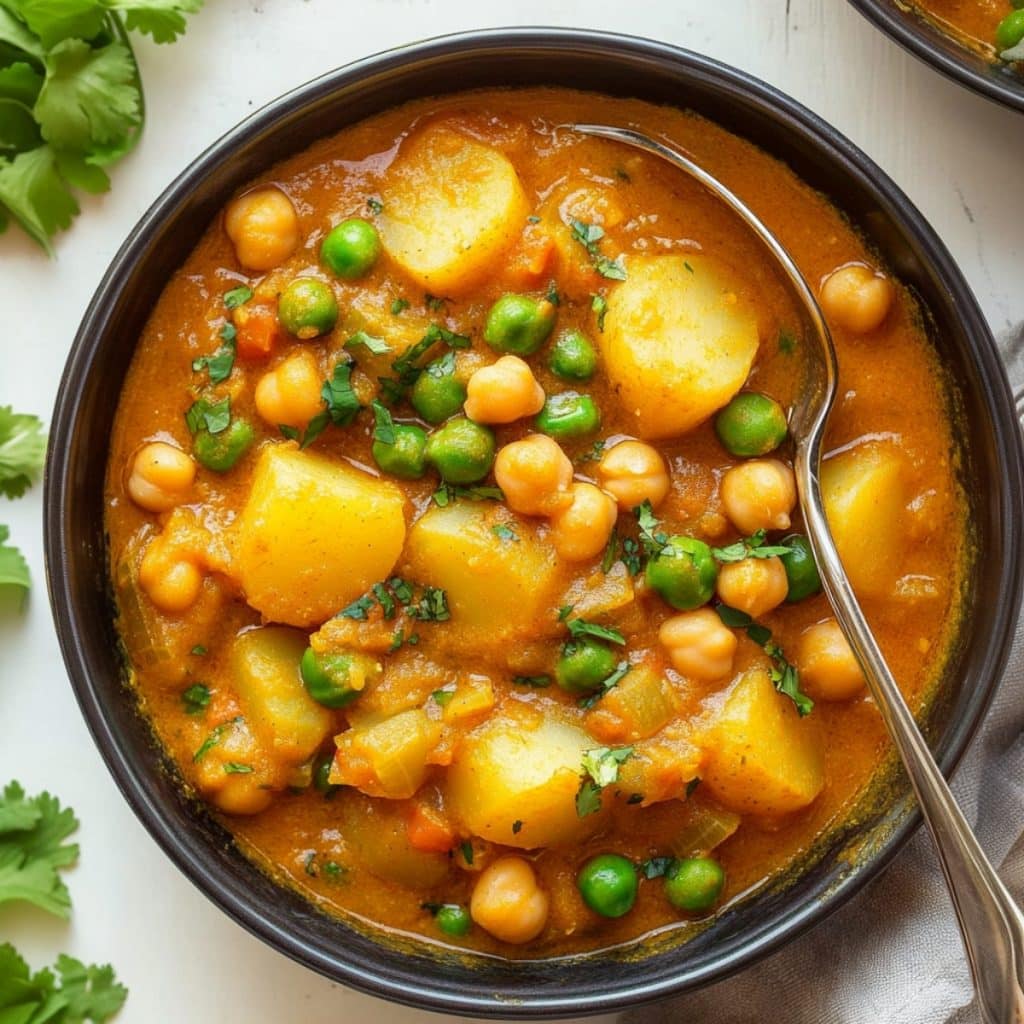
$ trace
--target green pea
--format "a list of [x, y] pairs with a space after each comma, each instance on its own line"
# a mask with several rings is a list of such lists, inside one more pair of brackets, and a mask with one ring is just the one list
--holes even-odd
[[334, 709], [345, 707], [357, 699], [368, 683], [380, 677], [382, 667], [370, 656], [358, 653], [317, 654], [310, 646], [303, 655], [300, 664], [300, 675], [307, 691], [311, 697], [323, 706]]
[[486, 476], [494, 462], [495, 452], [495, 438], [491, 429], [462, 417], [448, 421], [429, 436], [426, 448], [426, 458], [439, 472], [443, 480], [451, 484], [464, 485], [476, 483]]
[[193, 450], [196, 458], [204, 467], [217, 472], [227, 472], [241, 459], [255, 440], [254, 428], [245, 419], [233, 419], [225, 430], [212, 435], [207, 429], [198, 430], [193, 439]]
[[484, 338], [491, 347], [502, 352], [508, 352], [523, 356], [532, 354], [543, 344], [553, 329], [556, 317], [556, 307], [547, 299], [539, 300], [519, 294], [506, 294], [491, 306], [485, 325]]
[[339, 313], [337, 302], [331, 288], [320, 280], [308, 277], [299, 277], [289, 283], [279, 297], [278, 318], [283, 327], [298, 339], [307, 340], [323, 335], [332, 329], [337, 321]]
[[630, 911], [635, 904], [638, 888], [638, 875], [632, 862], [623, 856], [615, 854], [603, 854], [590, 859], [580, 870], [577, 877], [577, 885], [584, 901], [588, 907], [604, 917], [615, 918], [621, 917]]
[[671, 866], [665, 876], [665, 892], [670, 904], [681, 910], [695, 912], [707, 910], [714, 906], [721, 896], [725, 883], [725, 872], [717, 861], [707, 857], [685, 859], [677, 861]]
[[583, 333], [575, 328], [564, 332], [556, 339], [549, 356], [549, 366], [553, 373], [564, 379], [580, 381], [587, 381], [594, 375], [597, 365], [597, 355], [593, 345]]
[[454, 937], [462, 937], [468, 933], [472, 924], [471, 916], [467, 908], [459, 904], [444, 904], [436, 911], [435, 919], [439, 929], [442, 933]]
[[453, 355], [449, 354], [428, 364], [418, 377], [412, 389], [411, 396], [412, 405], [424, 420], [432, 424], [438, 424], [454, 415], [462, 408], [467, 396], [466, 386], [455, 377], [455, 361]]
[[571, 641], [564, 644], [555, 670], [555, 678], [558, 685], [564, 690], [575, 693], [585, 692], [595, 689], [615, 671], [617, 662], [615, 654], [604, 643], [588, 638]]
[[427, 434], [421, 427], [414, 425], [396, 425], [394, 427], [394, 443], [388, 444], [375, 440], [372, 446], [372, 455], [380, 469], [393, 476], [408, 480], [417, 479], [423, 476], [426, 471], [426, 462]]
[[334, 761], [333, 751], [319, 753], [313, 763], [312, 780], [315, 789], [329, 799], [341, 786], [330, 783], [329, 778]]
[[762, 394], [747, 392], [734, 397], [715, 419], [715, 430], [724, 447], [734, 456], [749, 457], [761, 456], [775, 450], [787, 437], [788, 427], [784, 410], [778, 402]]
[[668, 541], [664, 549], [648, 561], [645, 573], [646, 581], [668, 604], [679, 610], [689, 610], [707, 603], [713, 595], [717, 579], [717, 565], [708, 545], [694, 538], [674, 535]]
[[1024, 10], [1018, 9], [1012, 12], [1001, 21], [996, 30], [996, 43], [999, 50], [1011, 49], [1024, 40]]
[[359, 278], [368, 272], [379, 257], [381, 246], [379, 235], [375, 227], [364, 219], [354, 218], [340, 223], [330, 231], [321, 244], [320, 259], [337, 277], [349, 280]]
[[547, 397], [543, 408], [536, 418], [535, 425], [538, 430], [558, 440], [568, 440], [592, 434], [599, 429], [601, 422], [600, 411], [591, 397], [574, 392], [563, 392]]
[[783, 539], [781, 544], [789, 548], [789, 553], [780, 556], [786, 572], [788, 583], [787, 601], [791, 603], [800, 601], [819, 592], [821, 588], [821, 582], [810, 544], [807, 538], [799, 534], [792, 534]]

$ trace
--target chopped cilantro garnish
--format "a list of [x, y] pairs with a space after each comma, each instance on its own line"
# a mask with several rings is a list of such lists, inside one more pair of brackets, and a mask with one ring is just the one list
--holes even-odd
[[625, 645], [626, 641], [622, 634], [616, 629], [599, 625], [580, 618], [569, 619], [573, 606], [563, 606], [559, 611], [559, 621], [565, 623], [571, 635], [574, 639], [587, 636], [605, 640], [620, 645]]
[[391, 364], [398, 378], [381, 378], [380, 383], [388, 398], [398, 400], [417, 380], [423, 369], [421, 364], [424, 356], [438, 343], [443, 342], [451, 349], [460, 349], [469, 347], [471, 342], [469, 337], [455, 333], [433, 322], [420, 340], [413, 345]]
[[504, 501], [504, 495], [500, 488], [493, 486], [483, 486], [465, 487], [443, 484], [432, 495], [433, 501], [440, 507], [447, 507], [453, 499], [460, 498], [471, 500], [485, 500]]
[[546, 300], [556, 307], [560, 306], [561, 302], [559, 293], [557, 289], [557, 282], [554, 280], [550, 280], [547, 291], [545, 295]]
[[[215, 384], [223, 382], [230, 376], [234, 365], [236, 354], [236, 344], [233, 324], [225, 324], [221, 334], [223, 342], [213, 354], [196, 358], [192, 363], [192, 370], [199, 373], [204, 369], [208, 370], [210, 382]], [[230, 326], [232, 333], [226, 335], [225, 331]]]
[[226, 292], [223, 297], [224, 306], [229, 310], [233, 310], [248, 302], [253, 296], [253, 290], [247, 286], [240, 286]]
[[550, 675], [540, 674], [538, 675], [517, 675], [513, 676], [512, 682], [516, 685], [526, 686], [534, 688], [548, 688], [551, 684], [552, 680]]
[[603, 333], [604, 329], [605, 319], [608, 309], [607, 301], [603, 295], [599, 294], [593, 294], [591, 302], [591, 308], [597, 317], [597, 325], [599, 332]]
[[674, 862], [674, 857], [653, 857], [639, 864], [639, 869], [644, 878], [650, 880], [662, 877], [666, 874]]
[[701, 778], [696, 776], [688, 782], [686, 787], [685, 794], [687, 799], [692, 796], [695, 791], [701, 783]]
[[190, 653], [195, 656], [204, 656], [208, 653], [208, 649], [203, 645], [197, 645], [192, 648]]
[[349, 349], [360, 346], [364, 347], [373, 354], [384, 354], [390, 351], [390, 347], [383, 339], [375, 337], [362, 330], [355, 332], [345, 343], [344, 348]]
[[492, 527], [492, 533], [500, 539], [514, 542], [518, 542], [519, 538], [514, 529], [506, 524], [497, 524]]
[[237, 717], [229, 721], [222, 723], [213, 729], [193, 755], [193, 763], [197, 763], [201, 761], [209, 751], [219, 744], [225, 733], [233, 726], [241, 721], [241, 717]]
[[426, 586], [423, 591], [421, 598], [416, 605], [410, 605], [407, 610], [410, 617], [423, 621], [431, 621], [438, 622], [450, 620], [450, 613], [447, 603], [446, 592], [440, 588]]
[[763, 528], [749, 536], [724, 547], [711, 547], [711, 553], [716, 560], [723, 563], [739, 562], [747, 558], [765, 559], [788, 554], [790, 550], [787, 546], [781, 545], [774, 546], [765, 544], [766, 532]]
[[599, 684], [599, 688], [593, 693], [581, 698], [578, 702], [579, 707], [585, 710], [593, 708], [597, 703], [627, 675], [630, 669], [630, 664], [626, 660], [619, 662], [615, 670]]
[[582, 766], [584, 773], [576, 798], [576, 814], [581, 818], [601, 810], [601, 792], [606, 786], [614, 784], [618, 780], [619, 768], [634, 752], [633, 745], [619, 748], [600, 747], [585, 751], [582, 760]]
[[813, 700], [801, 691], [798, 671], [786, 658], [780, 646], [772, 640], [772, 633], [768, 628], [756, 622], [747, 613], [719, 604], [715, 609], [723, 623], [730, 628], [742, 628], [755, 643], [762, 647], [772, 662], [770, 677], [777, 690], [792, 700], [801, 716], [809, 714], [814, 706]]
[[354, 601], [339, 613], [339, 617], [347, 618], [355, 620], [364, 621], [368, 618], [368, 612], [374, 607], [374, 599], [368, 595], [364, 595]]
[[467, 840], [461, 843], [459, 848], [466, 865], [472, 865], [474, 860], [474, 853], [471, 841]]
[[332, 423], [337, 426], [348, 426], [362, 407], [351, 385], [352, 365], [345, 360], [335, 365], [331, 378], [324, 383], [321, 393], [322, 398], [327, 405], [327, 413]]
[[227, 762], [223, 765], [225, 774], [251, 774], [254, 770], [251, 765], [235, 762]]
[[230, 397], [226, 396], [220, 400], [214, 401], [205, 398], [201, 398], [194, 402], [184, 416], [189, 430], [193, 435], [204, 429], [211, 434], [217, 434], [223, 432], [231, 423]]
[[448, 690], [444, 688], [436, 690], [431, 693], [431, 697], [439, 706], [444, 707], [449, 703], [454, 695], [455, 690], [454, 686]]
[[593, 266], [597, 273], [608, 279], [621, 281], [626, 279], [626, 271], [619, 257], [614, 260], [600, 253], [599, 244], [604, 237], [606, 232], [599, 226], [572, 219], [570, 225], [572, 238], [584, 246], [590, 257]]
[[396, 297], [391, 304], [390, 309], [391, 314], [396, 316], [402, 313], [405, 309], [409, 308], [409, 301], [401, 297]]
[[797, 340], [792, 331], [787, 328], [780, 329], [778, 340], [778, 346], [779, 352], [785, 355], [789, 355], [793, 353], [797, 346]]
[[201, 683], [196, 683], [184, 690], [181, 697], [185, 712], [189, 715], [197, 715], [203, 712], [209, 705], [211, 698], [211, 691], [207, 686]]
[[518, 834], [521, 830], [523, 826], [523, 821], [516, 819], [512, 824], [511, 830], [513, 834]]
[[424, 303], [427, 309], [433, 312], [437, 312], [442, 311], [449, 300], [445, 298], [426, 293], [424, 299]]
[[381, 402], [374, 400], [372, 406], [375, 422], [373, 434], [373, 439], [381, 444], [390, 446], [394, 445], [396, 438], [394, 422], [390, 412]]
[[399, 577], [393, 577], [388, 581], [388, 585], [395, 596], [402, 605], [407, 605], [412, 601], [414, 591], [412, 585], [407, 581]]
[[375, 215], [379, 215], [383, 211], [384, 207], [382, 202], [379, 198], [370, 196], [367, 200], [366, 204], [370, 212]]
[[638, 523], [640, 535], [640, 542], [646, 555], [650, 558], [655, 557], [661, 553], [668, 544], [668, 537], [664, 532], [657, 530], [661, 522], [654, 515], [650, 501], [646, 500], [633, 511]]
[[690, 274], [694, 274], [695, 272], [692, 266], [688, 261], [684, 260], [684, 267]]
[[394, 618], [397, 608], [395, 600], [386, 586], [381, 583], [375, 583], [371, 589], [373, 594], [381, 608], [385, 619], [390, 620]]

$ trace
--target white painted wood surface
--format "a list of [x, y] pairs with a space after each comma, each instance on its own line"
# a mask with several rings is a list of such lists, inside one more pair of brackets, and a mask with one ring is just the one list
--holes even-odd
[[[660, 38], [729, 62], [770, 82], [814, 109], [867, 151], [917, 203], [953, 251], [997, 333], [1024, 318], [1021, 215], [1024, 118], [960, 89], [899, 50], [839, 0], [523, 0], [502, 4], [469, 0], [210, 0], [183, 40], [169, 49], [138, 43], [147, 96], [148, 131], [137, 151], [115, 170], [112, 193], [84, 203], [83, 215], [58, 244], [58, 260], [51, 262], [11, 231], [0, 242], [0, 402], [49, 416], [57, 380], [80, 316], [108, 261], [138, 217], [186, 162], [252, 110], [295, 85], [359, 56], [450, 31], [515, 23], [592, 27]], [[13, 939], [37, 967], [63, 950], [91, 961], [112, 961], [132, 989], [123, 1024], [211, 1024], [225, 1020], [259, 1024], [325, 1024], [360, 1018], [395, 1024], [428, 1019], [424, 1015], [349, 992], [278, 956], [225, 918], [174, 869], [124, 804], [93, 746], [72, 697], [56, 644], [43, 585], [40, 488], [20, 502], [0, 505], [0, 515], [30, 560], [36, 584], [25, 618], [0, 616], [0, 782], [19, 777], [31, 793], [47, 787], [75, 807], [82, 820], [80, 865], [68, 877], [76, 909], [69, 927], [27, 910], [0, 910], [0, 940]]]

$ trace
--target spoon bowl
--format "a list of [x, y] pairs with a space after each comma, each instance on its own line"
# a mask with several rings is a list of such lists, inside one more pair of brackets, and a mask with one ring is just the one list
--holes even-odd
[[1002, 883], [967, 823], [934, 759], [867, 622], [839, 556], [825, 514], [820, 483], [824, 437], [837, 388], [837, 360], [832, 338], [820, 307], [806, 279], [780, 241], [747, 205], [721, 182], [679, 150], [633, 130], [594, 124], [576, 124], [567, 126], [581, 134], [608, 139], [651, 153], [690, 175], [725, 204], [750, 228], [775, 260], [804, 315], [812, 343], [806, 346], [805, 374], [798, 400], [790, 413], [789, 428], [795, 447], [794, 467], [801, 511], [824, 589], [839, 624], [864, 673], [868, 687], [898, 751], [934, 841], [958, 919], [982, 1017], [986, 1024], [1021, 1024], [1024, 1020], [1024, 916]]

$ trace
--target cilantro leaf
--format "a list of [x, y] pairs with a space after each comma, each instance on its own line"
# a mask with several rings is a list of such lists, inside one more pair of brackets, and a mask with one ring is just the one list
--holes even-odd
[[674, 858], [663, 856], [650, 858], [639, 865], [639, 870], [645, 879], [652, 880], [664, 876], [668, 871], [674, 862]]
[[41, 62], [45, 52], [44, 47], [36, 35], [0, 3], [0, 44], [5, 44], [32, 57]]
[[[69, 916], [70, 896], [57, 871], [72, 864], [78, 857], [78, 846], [62, 842], [79, 826], [72, 810], [61, 807], [59, 801], [45, 792], [27, 801], [22, 786], [12, 781], [0, 797], [0, 821], [6, 821], [6, 827], [0, 828], [0, 903], [17, 900], [25, 901], [64, 919]], [[26, 829], [27, 818], [26, 804], [32, 808], [34, 819]]]
[[583, 245], [591, 259], [592, 265], [598, 274], [608, 279], [623, 281], [628, 276], [619, 256], [613, 259], [601, 254], [598, 243], [606, 236], [604, 230], [599, 226], [572, 219], [570, 223], [571, 235], [573, 239]]
[[614, 671], [599, 684], [597, 691], [578, 700], [578, 706], [585, 710], [591, 709], [628, 674], [630, 667], [629, 663], [624, 660], [619, 662]]
[[185, 415], [186, 424], [189, 430], [194, 435], [204, 428], [213, 436], [227, 429], [231, 422], [230, 403], [230, 395], [215, 401], [204, 398], [198, 399], [187, 411]]
[[565, 606], [559, 610], [559, 621], [564, 622], [568, 629], [571, 637], [575, 639], [587, 636], [605, 640], [618, 645], [625, 645], [626, 641], [622, 633], [613, 628], [607, 627], [579, 618], [569, 619], [573, 606]]
[[0, 232], [5, 225], [3, 214], [5, 209], [33, 239], [52, 255], [51, 236], [68, 227], [79, 211], [79, 206], [58, 171], [55, 154], [51, 146], [42, 146], [19, 154], [10, 160], [0, 159]]
[[1, 406], [0, 411], [0, 493], [10, 499], [22, 496], [40, 474], [45, 456], [46, 437], [42, 430], [42, 423], [37, 417], [27, 414], [16, 414], [11, 406]]
[[211, 691], [205, 684], [196, 683], [184, 690], [181, 696], [182, 703], [186, 714], [191, 715], [201, 714], [209, 705], [211, 698]]
[[658, 557], [668, 544], [668, 537], [664, 532], [657, 530], [661, 522], [654, 515], [650, 500], [646, 500], [634, 510], [638, 524], [640, 536], [640, 542], [645, 554], [650, 558]]
[[[237, 346], [234, 334], [234, 326], [227, 322], [222, 333], [223, 342], [212, 355], [198, 357], [192, 363], [193, 372], [200, 372], [205, 368], [208, 372], [211, 383], [220, 383], [228, 379], [232, 371], [236, 356]], [[227, 332], [228, 327], [231, 331]]]
[[108, 10], [125, 11], [125, 24], [127, 29], [144, 33], [151, 36], [155, 42], [161, 44], [174, 42], [186, 29], [185, 15], [197, 13], [201, 9], [203, 0], [101, 0]]
[[140, 95], [135, 84], [136, 68], [134, 60], [126, 45], [116, 41], [96, 50], [80, 38], [68, 38], [51, 49], [45, 58], [46, 78], [34, 108], [43, 136], [56, 149], [90, 153], [94, 146], [121, 145], [133, 135], [141, 122]]
[[491, 527], [491, 532], [500, 539], [512, 542], [518, 542], [519, 538], [514, 529], [510, 526], [506, 524], [497, 524]]
[[764, 559], [789, 554], [790, 548], [784, 545], [766, 545], [766, 533], [765, 529], [760, 529], [748, 537], [743, 538], [730, 545], [723, 547], [712, 547], [711, 552], [714, 558], [721, 563], [734, 563], [750, 558]]
[[593, 294], [591, 301], [591, 309], [596, 314], [597, 320], [597, 325], [599, 332], [604, 333], [605, 318], [608, 311], [608, 303], [604, 296], [600, 294]]
[[628, 746], [617, 748], [600, 747], [586, 750], [582, 757], [582, 766], [584, 773], [576, 798], [576, 813], [580, 819], [601, 809], [601, 792], [606, 786], [614, 784], [618, 780], [619, 768], [634, 752], [634, 746]]
[[18, 0], [12, 6], [31, 30], [39, 39], [45, 49], [50, 50], [64, 40], [74, 37], [80, 40], [90, 39], [98, 34], [104, 26], [104, 12], [97, 0]]
[[230, 311], [235, 309], [243, 305], [252, 299], [254, 293], [250, 287], [243, 285], [234, 288], [225, 293], [223, 297], [224, 307]]
[[375, 421], [373, 436], [374, 441], [386, 446], [394, 446], [396, 439], [395, 424], [390, 412], [381, 402], [374, 400], [372, 405]]
[[18, 587], [27, 592], [30, 586], [30, 576], [28, 566], [22, 554], [16, 547], [4, 545], [9, 535], [9, 528], [0, 524], [0, 587], [11, 586]]
[[359, 346], [364, 346], [371, 354], [384, 354], [390, 352], [390, 347], [383, 339], [372, 336], [365, 331], [361, 330], [352, 335], [344, 344], [344, 348], [349, 349]]
[[323, 399], [327, 404], [327, 411], [331, 422], [338, 426], [348, 426], [362, 407], [351, 385], [352, 364], [340, 361], [334, 368], [331, 378], [324, 383], [321, 394]]

